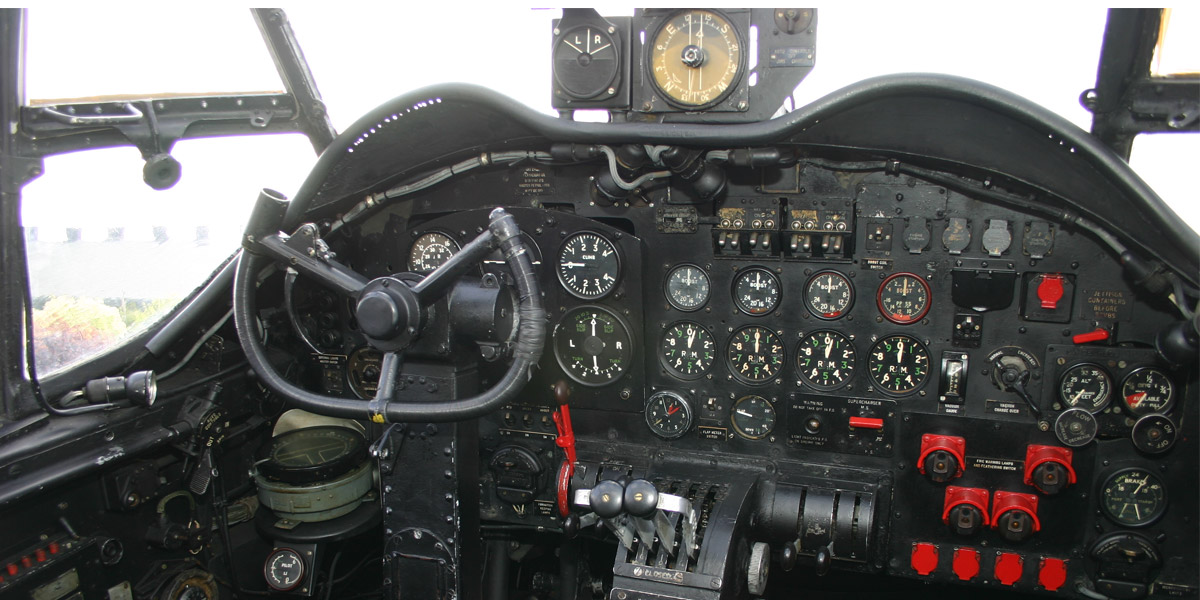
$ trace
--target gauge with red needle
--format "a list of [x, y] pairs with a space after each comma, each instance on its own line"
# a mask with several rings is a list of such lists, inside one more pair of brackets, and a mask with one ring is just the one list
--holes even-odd
[[681, 394], [671, 391], [660, 391], [651, 396], [647, 402], [644, 413], [646, 424], [654, 434], [664, 439], [676, 439], [683, 436], [690, 430], [693, 420], [693, 415], [691, 407], [687, 400]]

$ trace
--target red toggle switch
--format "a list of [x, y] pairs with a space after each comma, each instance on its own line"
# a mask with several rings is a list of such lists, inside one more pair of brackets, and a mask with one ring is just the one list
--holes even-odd
[[1042, 275], [1041, 283], [1038, 285], [1037, 292], [1038, 297], [1041, 302], [1041, 308], [1051, 310], [1057, 310], [1059, 301], [1064, 295], [1063, 276], [1055, 274]]
[[35, 550], [35, 558], [37, 562], [45, 562], [47, 558], [47, 554], [45, 550], [40, 548]]
[[849, 426], [855, 428], [873, 429], [880, 430], [884, 428], [884, 420], [881, 418], [857, 417], [849, 417]]
[[994, 570], [996, 579], [1003, 585], [1011, 586], [1020, 579], [1023, 573], [1023, 558], [1020, 554], [1004, 552], [1006, 553], [1000, 553], [996, 560]]
[[979, 573], [980, 567], [980, 553], [976, 550], [972, 548], [956, 548], [954, 552], [953, 561], [953, 572], [963, 581], [968, 581], [972, 579]]
[[947, 465], [947, 472], [933, 474], [936, 482], [943, 482], [962, 475], [965, 456], [965, 438], [954, 436], [927, 434], [923, 434], [920, 452], [916, 463], [919, 473], [927, 475], [926, 459], [932, 454], [937, 453], [941, 456], [947, 457], [944, 462], [952, 464]]
[[11, 576], [17, 575], [19, 571], [19, 567], [13, 563], [9, 563], [6, 568], [7, 573]]
[[56, 542], [50, 542], [48, 546], [49, 553], [53, 555], [58, 553], [60, 549], [60, 545]]
[[1080, 344], [1099, 341], [1104, 341], [1109, 339], [1111, 334], [1107, 329], [1102, 328], [1098, 328], [1091, 332], [1075, 335], [1072, 339], [1075, 344]]
[[32, 568], [33, 562], [30, 556], [23, 556], [20, 560], [21, 565], [26, 568]]
[[1066, 561], [1062, 559], [1045, 557], [1040, 560], [1038, 582], [1044, 588], [1049, 591], [1056, 591], [1065, 583], [1067, 576]]
[[[1073, 453], [1070, 449], [1051, 446], [1035, 445], [1028, 445], [1025, 462], [1024, 484], [1036, 487], [1044, 493], [1056, 493], [1070, 484], [1076, 483], [1077, 479], [1076, 473], [1072, 466]], [[1038, 468], [1045, 464], [1049, 467], [1057, 465], [1066, 475], [1065, 481], [1046, 481], [1048, 475], [1052, 475], [1056, 473], [1039, 473]]]
[[911, 561], [911, 566], [918, 574], [923, 576], [928, 575], [933, 572], [938, 563], [938, 551], [937, 547], [929, 543], [914, 543], [912, 548]]

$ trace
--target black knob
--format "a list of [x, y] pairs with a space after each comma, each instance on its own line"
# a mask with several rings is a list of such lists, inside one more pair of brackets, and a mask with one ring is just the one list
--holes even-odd
[[368, 292], [359, 302], [356, 311], [356, 317], [362, 331], [368, 336], [378, 339], [389, 338], [398, 332], [401, 321], [400, 310], [396, 303], [387, 293], [380, 291]]
[[580, 521], [578, 516], [572, 513], [567, 515], [562, 522], [562, 529], [566, 539], [574, 539], [578, 533]]
[[1069, 478], [1067, 473], [1062, 464], [1054, 461], [1047, 461], [1035, 468], [1032, 474], [1033, 485], [1045, 495], [1054, 495], [1066, 488], [1069, 482]]
[[827, 546], [822, 546], [817, 549], [815, 555], [815, 573], [819, 576], [826, 575], [830, 569], [832, 561], [832, 554], [830, 548]]
[[785, 571], [789, 571], [793, 569], [797, 563], [798, 555], [795, 544], [792, 541], [784, 544], [781, 552], [780, 561], [781, 568]]
[[624, 508], [631, 515], [644, 518], [652, 516], [657, 508], [658, 498], [658, 491], [652, 483], [643, 479], [637, 479], [627, 485], [624, 492]]
[[924, 461], [925, 472], [932, 482], [940, 483], [948, 481], [956, 475], [959, 466], [956, 458], [951, 454], [944, 450], [937, 450], [929, 454]]
[[624, 488], [617, 482], [610, 480], [606, 480], [599, 483], [590, 491], [590, 506], [595, 513], [602, 518], [609, 519], [614, 518], [621, 514], [623, 505]]
[[980, 510], [975, 506], [968, 504], [959, 504], [951, 509], [949, 516], [949, 526], [954, 532], [964, 536], [971, 535], [977, 532], [982, 525], [983, 516]]
[[1005, 539], [1014, 542], [1020, 542], [1034, 533], [1032, 520], [1028, 513], [1015, 509], [1004, 512], [999, 518], [998, 523], [998, 528]]

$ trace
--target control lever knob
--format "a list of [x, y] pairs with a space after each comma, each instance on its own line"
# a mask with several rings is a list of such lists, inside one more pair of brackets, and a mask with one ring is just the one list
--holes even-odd
[[566, 539], [572, 539], [576, 537], [580, 528], [580, 518], [572, 512], [562, 519], [562, 530]]
[[659, 494], [655, 486], [647, 480], [637, 479], [626, 485], [623, 497], [624, 509], [631, 515], [635, 517], [647, 518], [652, 517], [657, 509]]
[[594, 486], [590, 495], [590, 506], [597, 515], [604, 519], [612, 519], [617, 517], [622, 513], [623, 505], [624, 489], [617, 481], [605, 480]]
[[780, 566], [785, 571], [791, 571], [796, 565], [798, 557], [798, 553], [794, 542], [788, 542], [783, 545], [780, 558]]
[[826, 575], [830, 570], [832, 562], [832, 552], [828, 546], [820, 546], [815, 553], [815, 573], [819, 576]]

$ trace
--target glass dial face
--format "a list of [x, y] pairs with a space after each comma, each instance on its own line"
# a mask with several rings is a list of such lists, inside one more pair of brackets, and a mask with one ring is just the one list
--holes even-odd
[[1105, 514], [1117, 524], [1129, 527], [1145, 526], [1157, 520], [1165, 511], [1167, 503], [1166, 488], [1159, 477], [1147, 469], [1131, 468], [1116, 472], [1107, 479], [1102, 487], [1102, 508]]
[[558, 41], [553, 53], [554, 77], [557, 84], [567, 94], [576, 99], [589, 99], [610, 95], [607, 91], [612, 83], [618, 71], [619, 63], [617, 53], [617, 47], [605, 29], [589, 25], [569, 29]]
[[1073, 367], [1064, 373], [1061, 380], [1059, 393], [1060, 399], [1065, 406], [1073, 408], [1083, 408], [1093, 413], [1097, 413], [1107, 407], [1110, 399], [1112, 386], [1110, 377], [1104, 369], [1096, 365], [1090, 364], [1081, 364]]
[[722, 15], [706, 10], [691, 10], [676, 14], [662, 24], [652, 40], [649, 55], [649, 67], [655, 87], [673, 104], [688, 108], [707, 107], [721, 101], [732, 92], [741, 76], [743, 59], [742, 45], [737, 28]]
[[681, 437], [690, 430], [693, 420], [692, 410], [687, 400], [677, 393], [669, 391], [663, 391], [655, 394], [648, 400], [644, 414], [646, 423], [653, 433], [665, 439], [675, 439]]
[[632, 343], [629, 328], [620, 317], [604, 308], [592, 306], [583, 306], [568, 311], [555, 328], [554, 337], [555, 358], [566, 374], [575, 381], [586, 386], [602, 386], [618, 380], [632, 364]]
[[678, 310], [688, 312], [699, 309], [707, 303], [710, 293], [710, 281], [706, 272], [697, 266], [684, 264], [674, 267], [667, 276], [666, 289], [666, 296], [669, 303]]
[[560, 250], [557, 270], [559, 281], [572, 295], [584, 299], [596, 299], [606, 295], [616, 286], [622, 270], [616, 249], [610, 241], [598, 234], [590, 232], [576, 234], [567, 239]]
[[781, 286], [778, 278], [765, 268], [752, 268], [744, 271], [738, 275], [734, 283], [733, 294], [735, 303], [742, 312], [755, 316], [768, 314], [777, 307], [781, 299]]
[[853, 304], [854, 296], [853, 287], [849, 279], [838, 271], [825, 271], [816, 274], [808, 282], [805, 288], [805, 303], [809, 311], [815, 316], [822, 319], [831, 320], [845, 316]]
[[686, 321], [673, 324], [667, 328], [663, 335], [660, 347], [660, 357], [665, 368], [674, 375], [685, 378], [699, 377], [710, 370], [716, 355], [714, 338], [705, 328], [696, 323]]
[[906, 335], [893, 335], [881, 339], [871, 348], [869, 359], [869, 373], [873, 381], [881, 391], [895, 395], [902, 395], [914, 392], [922, 386], [928, 378], [930, 363], [928, 352], [924, 345], [914, 338]]
[[920, 277], [911, 273], [897, 273], [885, 279], [878, 290], [877, 305], [882, 315], [891, 322], [899, 324], [907, 324], [917, 322], [926, 315], [930, 307], [931, 290], [928, 284]]
[[1167, 413], [1174, 405], [1174, 387], [1171, 381], [1163, 371], [1155, 368], [1141, 368], [1128, 375], [1122, 386], [1122, 395], [1126, 408], [1132, 413], [1139, 416], [1154, 413]]
[[755, 395], [748, 395], [737, 400], [731, 412], [731, 421], [734, 431], [746, 439], [761, 439], [769, 435], [773, 430], [776, 423], [776, 413], [772, 404], [765, 398]]
[[736, 378], [748, 383], [765, 383], [777, 377], [784, 363], [785, 355], [784, 346], [777, 334], [766, 328], [757, 326], [747, 326], [734, 332], [728, 344], [727, 355], [730, 369]]
[[456, 253], [460, 250], [459, 244], [445, 234], [438, 232], [428, 232], [418, 237], [414, 243], [410, 252], [408, 267], [410, 271], [422, 273], [431, 272], [444, 264]]
[[299, 585], [304, 576], [305, 570], [304, 560], [292, 549], [278, 549], [271, 554], [264, 565], [264, 576], [269, 586], [273, 589], [279, 591], [290, 591]]
[[797, 370], [804, 381], [818, 388], [831, 389], [839, 387], [847, 383], [853, 378], [857, 364], [856, 352], [853, 343], [844, 335], [836, 331], [826, 330], [811, 333], [803, 338], [797, 351]]

